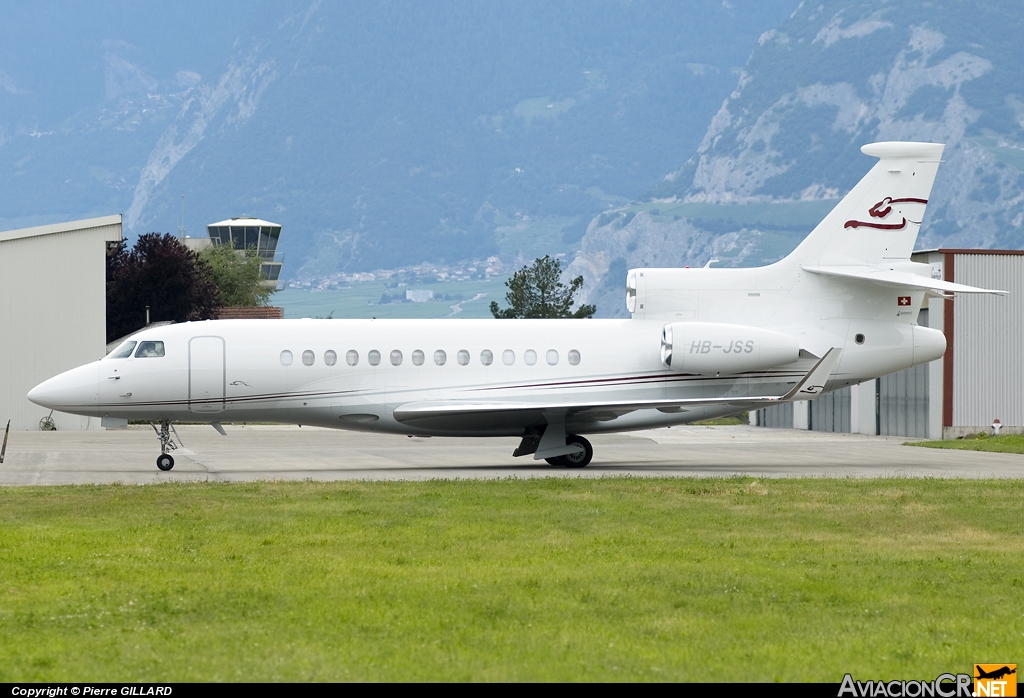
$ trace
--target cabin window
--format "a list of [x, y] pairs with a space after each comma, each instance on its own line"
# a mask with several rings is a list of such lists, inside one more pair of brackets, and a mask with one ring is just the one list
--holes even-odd
[[337, 362], [337, 356], [336, 352], [332, 350], [327, 350], [324, 355], [324, 361], [325, 365], [330, 366], [334, 366]]
[[524, 362], [528, 365], [533, 366], [537, 361], [537, 355], [535, 351], [531, 349], [532, 350], [527, 350], [524, 354]]
[[109, 358], [117, 359], [130, 357], [137, 344], [137, 341], [127, 341], [115, 350], [109, 355]]
[[549, 365], [553, 366], [558, 364], [559, 358], [559, 354], [557, 350], [551, 349], [546, 352], [546, 361]]
[[398, 366], [402, 364], [403, 358], [403, 353], [399, 350], [391, 350], [390, 357], [390, 361], [393, 366]]
[[420, 366], [423, 365], [425, 357], [424, 352], [420, 350], [414, 350], [411, 356], [412, 363], [416, 366]]
[[502, 354], [502, 359], [503, 363], [507, 366], [513, 365], [515, 361], [515, 352], [509, 349], [505, 349]]
[[573, 349], [568, 352], [568, 362], [574, 366], [579, 365], [581, 358], [580, 351]]
[[135, 358], [146, 358], [165, 357], [164, 342], [160, 341], [145, 341], [140, 343], [139, 347], [135, 354]]
[[373, 366], [377, 366], [380, 362], [380, 352], [376, 350], [371, 350], [368, 354], [368, 360], [369, 364]]
[[445, 365], [447, 357], [445, 351], [441, 350], [436, 350], [434, 353], [434, 363], [439, 366]]
[[458, 351], [457, 356], [457, 361], [459, 365], [464, 366], [468, 365], [470, 360], [470, 355], [468, 351], [463, 349]]
[[305, 366], [312, 366], [315, 361], [315, 355], [313, 351], [309, 350], [305, 350], [302, 354], [302, 361]]
[[480, 359], [481, 364], [487, 366], [491, 365], [493, 362], [493, 353], [489, 350], [486, 349], [481, 352]]
[[359, 353], [355, 350], [349, 350], [346, 354], [346, 363], [350, 366], [356, 366], [359, 361]]
[[283, 350], [280, 355], [280, 360], [282, 365], [286, 366], [290, 366], [293, 361], [293, 357], [292, 353], [288, 350]]

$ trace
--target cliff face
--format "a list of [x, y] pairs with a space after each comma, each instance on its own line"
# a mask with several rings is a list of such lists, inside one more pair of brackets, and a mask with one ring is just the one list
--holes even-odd
[[[885, 140], [941, 141], [947, 146], [917, 247], [1021, 247], [1024, 216], [1024, 89], [1016, 75], [1024, 53], [1018, 38], [1024, 22], [1011, 7], [979, 3], [935, 8], [928, 2], [805, 3], [788, 21], [761, 36], [734, 90], [710, 122], [697, 152], [679, 168], [667, 174], [640, 208], [655, 205], [680, 217], [635, 215], [625, 226], [615, 227], [639, 206], [625, 207], [618, 219], [606, 213], [592, 222], [570, 272], [587, 276], [591, 303], [603, 299], [613, 284], [621, 289], [625, 278], [605, 278], [623, 268], [650, 265], [703, 264], [709, 257], [727, 255], [724, 264], [744, 266], [773, 261], [788, 252], [817, 221], [807, 219], [808, 204], [819, 203], [822, 212], [851, 188], [873, 163], [858, 151], [863, 143]], [[602, 316], [617, 311], [598, 305]]]

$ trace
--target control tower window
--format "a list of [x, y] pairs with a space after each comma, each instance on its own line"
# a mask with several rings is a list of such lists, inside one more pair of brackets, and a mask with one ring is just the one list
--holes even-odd
[[126, 341], [110, 354], [108, 357], [113, 359], [126, 358], [130, 357], [137, 343], [136, 341]]
[[139, 344], [139, 347], [135, 354], [135, 358], [147, 358], [164, 357], [165, 353], [164, 342], [160, 341], [144, 341]]

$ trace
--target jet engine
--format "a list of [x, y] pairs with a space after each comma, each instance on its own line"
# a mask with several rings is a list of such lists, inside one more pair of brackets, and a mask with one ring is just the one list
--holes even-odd
[[661, 346], [661, 358], [664, 365], [678, 372], [705, 375], [732, 375], [749, 371], [762, 370], [794, 362], [799, 358], [799, 346], [796, 339], [787, 335], [757, 327], [720, 323], [696, 322], [675, 322], [663, 326]]

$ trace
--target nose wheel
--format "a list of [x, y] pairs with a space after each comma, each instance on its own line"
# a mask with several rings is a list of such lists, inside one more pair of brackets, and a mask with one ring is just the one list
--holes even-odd
[[177, 446], [172, 439], [171, 432], [177, 437], [177, 433], [168, 419], [161, 422], [161, 427], [158, 431], [155, 425], [152, 426], [157, 435], [160, 442], [161, 454], [156, 460], [156, 464], [159, 470], [164, 471], [170, 471], [174, 465], [174, 459], [168, 452], [176, 449]]

